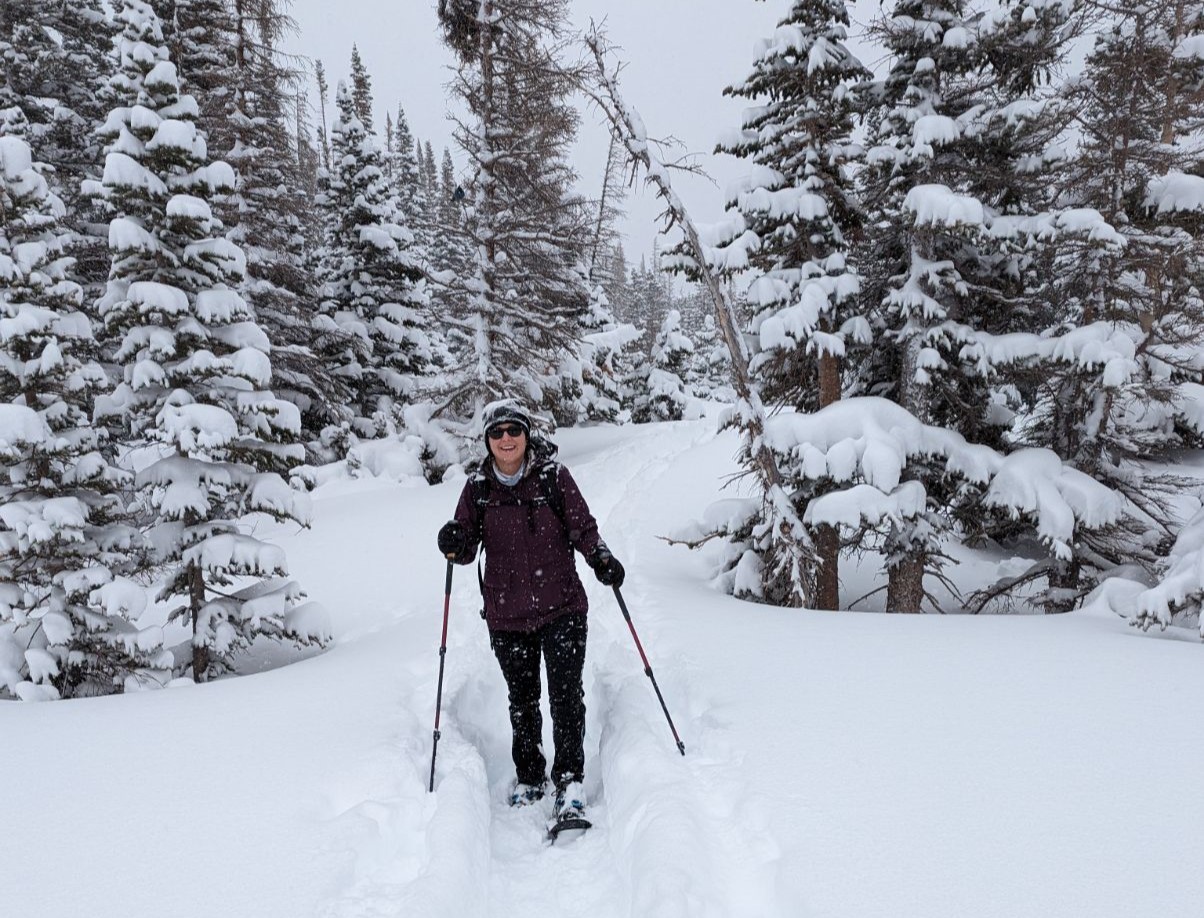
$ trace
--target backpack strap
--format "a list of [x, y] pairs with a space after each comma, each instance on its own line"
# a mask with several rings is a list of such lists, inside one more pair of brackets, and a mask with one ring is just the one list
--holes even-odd
[[542, 467], [539, 472], [539, 484], [544, 498], [548, 505], [552, 509], [564, 528], [568, 529], [565, 517], [565, 507], [564, 494], [560, 487], [558, 477], [561, 464], [554, 462], [549, 462]]

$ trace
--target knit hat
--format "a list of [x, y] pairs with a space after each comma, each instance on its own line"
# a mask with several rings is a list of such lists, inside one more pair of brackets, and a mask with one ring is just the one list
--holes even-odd
[[483, 413], [483, 428], [486, 435], [494, 427], [509, 423], [513, 423], [519, 425], [527, 436], [530, 437], [531, 427], [531, 418], [529, 414], [516, 399], [506, 398], [491, 403], [485, 406]]

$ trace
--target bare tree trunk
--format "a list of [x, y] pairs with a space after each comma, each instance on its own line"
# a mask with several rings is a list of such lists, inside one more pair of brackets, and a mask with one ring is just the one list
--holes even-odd
[[923, 589], [923, 578], [926, 558], [923, 554], [914, 554], [905, 558], [890, 568], [888, 573], [887, 604], [887, 612], [920, 612], [924, 596]]
[[1069, 561], [1055, 560], [1051, 567], [1048, 580], [1050, 589], [1053, 595], [1048, 605], [1048, 611], [1052, 613], [1063, 613], [1071, 611], [1074, 605], [1074, 595], [1078, 593], [1080, 586], [1081, 563], [1077, 557]]
[[[837, 529], [827, 525], [819, 525], [815, 532], [815, 544], [819, 562], [817, 567], [816, 608], [826, 610], [838, 610], [840, 606], [839, 585], [839, 569], [840, 537]], [[820, 409], [841, 400], [840, 360], [835, 354], [825, 353], [818, 358], [819, 404]]]
[[746, 438], [749, 457], [761, 487], [763, 510], [771, 526], [775, 557], [766, 560], [766, 577], [773, 577], [785, 566], [795, 572], [797, 587], [792, 594], [792, 604], [815, 606], [815, 549], [783, 489], [781, 474], [772, 452], [764, 440], [765, 411], [749, 374], [749, 352], [739, 329], [735, 309], [711, 265], [695, 224], [670, 183], [665, 165], [652, 157], [642, 119], [623, 102], [615, 78], [607, 71], [603, 38], [595, 27], [585, 41], [595, 60], [600, 92], [588, 91], [624, 142], [632, 161], [646, 169], [646, 181], [655, 187], [666, 208], [668, 223], [680, 227], [714, 307], [716, 320], [730, 354], [733, 384], [740, 401], [736, 409]]
[[818, 560], [816, 575], [816, 587], [815, 608], [823, 610], [838, 610], [840, 606], [839, 585], [839, 567], [840, 539], [838, 529], [828, 525], [815, 526], [815, 547]]
[[597, 215], [592, 236], [588, 276], [591, 284], [596, 283], [596, 269], [598, 258], [598, 254], [606, 224], [606, 218], [613, 178], [615, 160], [619, 141], [616, 133], [612, 131], [609, 140], [607, 158], [604, 170], [602, 187], [598, 204]]
[[210, 659], [209, 647], [195, 643], [195, 638], [198, 628], [201, 609], [205, 601], [205, 589], [203, 572], [199, 566], [191, 564], [189, 575], [190, 605], [194, 639], [193, 648], [193, 674], [194, 682], [206, 682]]
[[[1167, 79], [1165, 91], [1165, 104], [1163, 115], [1161, 142], [1168, 146], [1175, 142], [1177, 114], [1179, 110], [1179, 81], [1173, 72]], [[1184, 35], [1186, 10], [1184, 0], [1179, 0], [1174, 5], [1174, 22], [1173, 33], [1170, 37], [1169, 44], [1173, 47], [1177, 45]]]

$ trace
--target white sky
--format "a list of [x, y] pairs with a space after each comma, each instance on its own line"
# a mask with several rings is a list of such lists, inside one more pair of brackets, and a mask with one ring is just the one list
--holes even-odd
[[[584, 30], [591, 18], [606, 18], [611, 40], [622, 48], [627, 65], [622, 78], [626, 100], [641, 113], [651, 137], [675, 136], [688, 152], [703, 154], [700, 162], [718, 184], [684, 176], [676, 179], [678, 191], [699, 222], [713, 222], [722, 215], [725, 187], [746, 168], [738, 160], [710, 155], [720, 134], [737, 126], [745, 101], [722, 97], [722, 89], [746, 76], [756, 40], [769, 35], [791, 0], [572, 0], [574, 26]], [[379, 130], [386, 112], [402, 103], [415, 136], [433, 143], [437, 158], [452, 141], [445, 87], [453, 59], [439, 39], [434, 0], [294, 0], [292, 11], [300, 30], [288, 49], [323, 61], [332, 87], [347, 76], [352, 43], [357, 44], [372, 78]], [[586, 110], [574, 163], [585, 194], [596, 195], [604, 163], [606, 136], [595, 113]], [[625, 229], [630, 261], [651, 252], [660, 208], [652, 196], [638, 193], [628, 199]], [[878, 9], [878, 0], [857, 0], [855, 17], [865, 23]]]

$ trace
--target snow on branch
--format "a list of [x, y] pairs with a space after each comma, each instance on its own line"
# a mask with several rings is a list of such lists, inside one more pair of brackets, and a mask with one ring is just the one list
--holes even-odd
[[811, 500], [803, 519], [808, 526], [829, 525], [847, 530], [879, 525], [882, 520], [914, 517], [923, 511], [926, 496], [919, 482], [904, 480], [906, 467], [919, 459], [940, 460], [949, 474], [983, 488], [983, 504], [1004, 510], [1014, 517], [1033, 519], [1039, 537], [1058, 558], [1069, 558], [1076, 527], [1098, 528], [1117, 522], [1123, 509], [1120, 495], [1069, 466], [1049, 449], [1023, 449], [1004, 456], [988, 446], [970, 443], [954, 431], [921, 423], [908, 410], [886, 399], [867, 397], [842, 400], [812, 414], [784, 414], [773, 417], [766, 428], [766, 440], [804, 480], [826, 479], [847, 487]]
[[1204, 212], [1204, 178], [1179, 172], [1172, 172], [1164, 176], [1152, 179], [1147, 186], [1145, 206], [1153, 209], [1159, 214], [1178, 212]]
[[1204, 602], [1204, 510], [1200, 510], [1181, 530], [1169, 555], [1161, 582], [1137, 595], [1132, 623], [1146, 631], [1156, 625], [1163, 630], [1175, 623], [1178, 617], [1188, 618], [1195, 617], [1202, 637], [1204, 637], [1204, 617], [1199, 615]]

